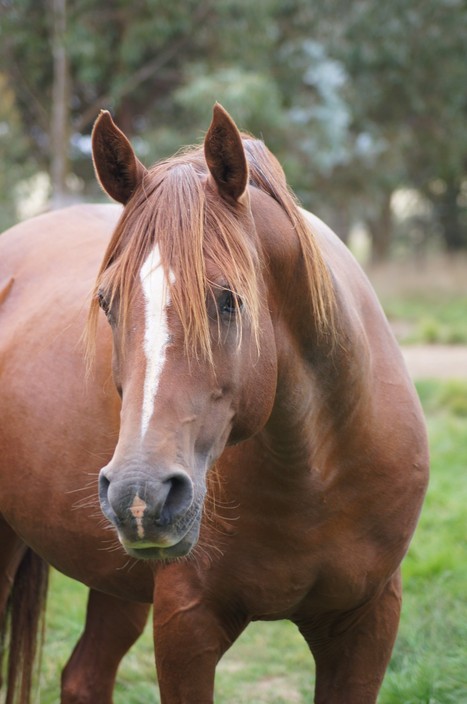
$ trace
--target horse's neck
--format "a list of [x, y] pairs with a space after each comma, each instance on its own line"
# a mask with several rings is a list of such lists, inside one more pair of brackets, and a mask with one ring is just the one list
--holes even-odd
[[[336, 302], [334, 320], [330, 322], [329, 333], [320, 334], [313, 318], [313, 303], [300, 249], [295, 234], [282, 224], [281, 235], [274, 237], [272, 223], [266, 228], [258, 228], [270, 267], [269, 293], [275, 332], [278, 362], [278, 383], [274, 409], [260, 439], [271, 460], [283, 466], [307, 470], [315, 463], [345, 464], [344, 453], [350, 455], [356, 444], [367, 440], [375, 412], [374, 389], [375, 376], [387, 376], [390, 371], [391, 358], [398, 359], [398, 354], [377, 301], [363, 272], [340, 240], [317, 218], [302, 210], [332, 274]], [[397, 360], [390, 376], [395, 379], [399, 364]], [[274, 221], [281, 222], [281, 213], [274, 211]]]
[[313, 327], [313, 321], [306, 318], [306, 303], [304, 307], [303, 321], [293, 329], [285, 325], [280, 335], [278, 383], [275, 406], [262, 438], [272, 458], [280, 465], [308, 471], [313, 464], [331, 461], [344, 448], [346, 436], [350, 440], [358, 419], [367, 412], [370, 402], [368, 384], [370, 363], [366, 336], [339, 302], [336, 316], [337, 336], [324, 336], [320, 339]]

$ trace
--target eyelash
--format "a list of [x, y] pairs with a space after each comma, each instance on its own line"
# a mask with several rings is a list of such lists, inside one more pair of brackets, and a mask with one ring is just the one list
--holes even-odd
[[110, 307], [108, 302], [103, 293], [104, 292], [98, 291], [97, 296], [98, 303], [100, 307], [101, 308], [108, 319], [110, 318]]

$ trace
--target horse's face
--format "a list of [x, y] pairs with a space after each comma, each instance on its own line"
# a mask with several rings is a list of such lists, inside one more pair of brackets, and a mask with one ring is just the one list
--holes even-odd
[[[227, 445], [252, 436], [264, 426], [270, 414], [275, 393], [277, 371], [273, 330], [269, 313], [266, 283], [258, 271], [256, 324], [240, 296], [232, 292], [217, 262], [205, 255], [204, 268], [209, 289], [204, 301], [209, 354], [192, 354], [186, 343], [187, 327], [179, 301], [189, 305], [189, 298], [178, 294], [184, 286], [184, 280], [172, 271], [165, 271], [160, 259], [159, 247], [154, 245], [140, 267], [123, 329], [118, 323], [118, 295], [107, 312], [114, 334], [113, 370], [115, 382], [122, 396], [121, 426], [118, 444], [111, 462], [101, 470], [99, 488], [102, 511], [114, 526], [125, 549], [133, 556], [152, 559], [165, 559], [186, 555], [198, 539], [206, 485], [206, 474]], [[211, 176], [203, 187], [218, 189], [218, 196], [230, 201], [230, 208], [238, 208], [238, 223], [252, 249], [256, 238], [254, 222], [245, 195], [248, 173], [239, 133], [227, 115], [218, 108], [206, 140], [206, 155]], [[106, 189], [115, 196], [123, 180], [108, 181], [108, 174], [133, 172], [135, 180], [142, 169], [124, 138], [105, 114], [94, 134], [96, 168]], [[119, 162], [126, 149], [125, 167]], [[109, 152], [115, 163], [109, 165]]]

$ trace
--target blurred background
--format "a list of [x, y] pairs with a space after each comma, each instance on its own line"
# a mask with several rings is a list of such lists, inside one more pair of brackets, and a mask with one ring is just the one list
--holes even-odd
[[[0, 0], [0, 231], [29, 215], [82, 200], [105, 200], [93, 176], [89, 135], [100, 108], [107, 108], [132, 141], [140, 159], [147, 165], [187, 144], [200, 141], [210, 122], [213, 103], [218, 100], [229, 110], [240, 127], [262, 138], [281, 161], [290, 183], [304, 205], [328, 223], [352, 249], [370, 275], [408, 361], [427, 416], [432, 456], [432, 480], [418, 531], [404, 565], [405, 603], [399, 638], [381, 695], [380, 704], [459, 704], [467, 702], [467, 551], [466, 546], [467, 458], [467, 0], [120, 0]], [[219, 666], [216, 703], [299, 703], [312, 700], [309, 653], [290, 623], [253, 624]], [[85, 588], [54, 574], [40, 697], [41, 704], [56, 702], [60, 672], [83, 625]], [[157, 702], [150, 631], [146, 633], [120, 671], [115, 702], [129, 704]]]
[[179, 2], [172, 0], [1, 0], [0, 63], [0, 229], [42, 208], [100, 197], [92, 170], [89, 147], [91, 127], [101, 107], [109, 109], [121, 128], [130, 136], [141, 159], [148, 165], [185, 144], [200, 140], [209, 123], [213, 101], [220, 100], [242, 128], [262, 137], [283, 163], [290, 183], [304, 204], [329, 223], [345, 241], [355, 240], [354, 246], [371, 262], [379, 262], [394, 254], [421, 256], [427, 251], [462, 252], [467, 250], [467, 9], [466, 0], [325, 0], [186, 0]]

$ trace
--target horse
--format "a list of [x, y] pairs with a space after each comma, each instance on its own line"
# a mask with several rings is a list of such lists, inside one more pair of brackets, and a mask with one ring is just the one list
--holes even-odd
[[[423, 413], [400, 351], [368, 279], [343, 243], [321, 220], [301, 208], [287, 184], [281, 165], [262, 142], [240, 131], [228, 113], [217, 103], [204, 142], [146, 169], [108, 112], [99, 113], [92, 134], [94, 167], [101, 186], [119, 205], [81, 205], [40, 216], [15, 227], [0, 237], [0, 449], [1, 612], [13, 603], [8, 703], [16, 686], [25, 704], [31, 682], [30, 671], [48, 564], [90, 587], [85, 630], [62, 675], [61, 703], [110, 704], [116, 671], [121, 658], [142, 631], [151, 603], [158, 684], [162, 704], [213, 702], [216, 663], [251, 621], [287, 619], [297, 625], [315, 659], [315, 704], [375, 704], [398, 630], [401, 601], [400, 567], [415, 529], [428, 481], [428, 449]], [[23, 675], [17, 665], [23, 636]]]

